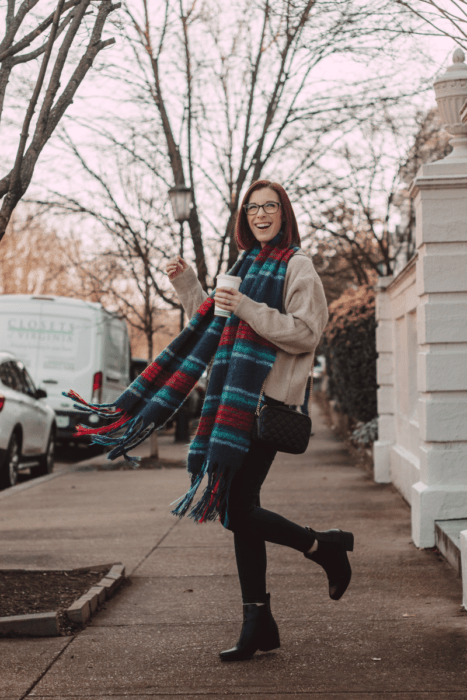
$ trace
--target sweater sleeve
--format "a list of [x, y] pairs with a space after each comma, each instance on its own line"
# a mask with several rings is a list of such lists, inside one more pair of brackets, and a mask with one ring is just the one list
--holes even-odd
[[273, 343], [282, 350], [290, 354], [297, 354], [313, 352], [318, 344], [328, 318], [327, 305], [322, 284], [310, 259], [305, 254], [296, 254], [289, 260], [285, 284], [283, 303], [283, 313], [263, 303], [256, 302], [244, 295], [235, 310], [235, 314], [250, 325], [259, 335]]
[[193, 268], [189, 266], [187, 269], [171, 281], [172, 284], [189, 318], [193, 317], [200, 306], [208, 296], [202, 287]]

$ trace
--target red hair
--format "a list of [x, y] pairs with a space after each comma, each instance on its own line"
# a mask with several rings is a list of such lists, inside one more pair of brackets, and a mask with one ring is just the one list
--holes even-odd
[[282, 222], [281, 229], [283, 233], [283, 237], [279, 246], [281, 248], [286, 248], [292, 245], [301, 246], [301, 242], [296, 219], [290, 200], [285, 190], [280, 184], [266, 180], [258, 180], [251, 184], [244, 196], [239, 210], [237, 216], [235, 230], [235, 238], [239, 250], [250, 250], [257, 241], [250, 228], [245, 210], [244, 205], [249, 202], [250, 197], [253, 192], [261, 189], [269, 188], [273, 190], [278, 194], [281, 204]]

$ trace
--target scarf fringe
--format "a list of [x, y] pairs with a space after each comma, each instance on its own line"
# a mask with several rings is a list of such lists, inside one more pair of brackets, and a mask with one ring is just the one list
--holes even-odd
[[[89, 404], [78, 394], [72, 390], [68, 392], [61, 392], [64, 396], [71, 399], [76, 402], [72, 405], [81, 412], [96, 415], [108, 419], [113, 416], [118, 416], [117, 420], [108, 425], [92, 428], [82, 425], [76, 426], [76, 436], [89, 435], [100, 435], [103, 433], [111, 434], [120, 429], [126, 424], [130, 425], [134, 419], [130, 413], [123, 412], [113, 404]], [[98, 442], [96, 438], [92, 442]], [[103, 445], [109, 443], [99, 443]]]
[[209, 464], [206, 461], [203, 467], [197, 475], [192, 476], [192, 483], [191, 487], [187, 493], [172, 503], [171, 505], [173, 505], [179, 501], [181, 502], [171, 512], [172, 514], [182, 518], [189, 510], [198, 489], [207, 472]]
[[78, 411], [86, 413], [91, 413], [105, 417], [110, 417], [115, 414], [121, 412], [121, 409], [114, 404], [92, 404], [87, 402], [78, 394], [75, 391], [71, 390], [68, 392], [62, 392], [62, 395], [76, 402], [74, 406]]
[[[112, 434], [120, 429], [124, 426], [129, 426], [134, 419], [129, 413], [123, 413], [119, 419], [113, 423], [109, 425], [96, 428], [92, 428], [82, 425], [76, 426], [76, 436], [87, 435], [101, 435], [104, 433]], [[100, 443], [104, 445], [108, 443]], [[92, 440], [95, 442], [98, 440]]]
[[116, 444], [118, 438], [100, 438], [103, 440], [108, 440], [108, 444], [114, 446], [107, 456], [109, 461], [121, 456], [134, 467], [138, 467], [142, 457], [128, 455], [128, 451], [136, 447], [147, 439], [156, 429], [155, 423], [151, 423], [144, 428], [142, 418], [136, 418], [134, 423], [119, 440], [120, 444]]
[[[226, 515], [227, 498], [231, 479], [231, 469], [226, 469], [228, 476], [223, 475], [219, 476], [219, 465], [208, 462], [204, 463], [203, 467], [197, 475], [193, 477], [192, 485], [188, 492], [181, 498], [177, 507], [170, 512], [180, 518], [186, 515], [197, 523], [212, 522], [218, 519], [227, 520]], [[201, 497], [195, 505], [191, 508], [196, 493], [205, 475], [208, 474], [208, 482]]]
[[[75, 403], [74, 407], [82, 412], [97, 415], [107, 419], [114, 415], [119, 418], [109, 425], [92, 428], [82, 425], [76, 426], [76, 436], [91, 435], [93, 444], [98, 444], [108, 447], [113, 447], [107, 457], [110, 461], [121, 456], [136, 469], [139, 465], [141, 457], [128, 455], [128, 451], [143, 442], [156, 428], [153, 422], [143, 430], [142, 419], [138, 416], [132, 416], [129, 412], [124, 412], [114, 404], [89, 404], [78, 394], [71, 389], [68, 393], [63, 391], [63, 395], [79, 403]], [[114, 434], [118, 432], [125, 426], [125, 433], [119, 437]]]

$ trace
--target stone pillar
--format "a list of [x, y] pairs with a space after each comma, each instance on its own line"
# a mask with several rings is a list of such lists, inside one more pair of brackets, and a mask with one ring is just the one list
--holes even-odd
[[412, 195], [415, 199], [416, 212], [417, 276], [417, 292], [420, 302], [417, 310], [419, 419], [420, 423], [420, 481], [412, 486], [412, 534], [415, 544], [420, 547], [434, 546], [434, 524], [435, 520], [467, 518], [467, 147], [467, 127], [460, 123], [460, 110], [467, 95], [467, 67], [462, 50], [458, 49], [454, 55], [454, 64], [435, 84], [438, 104], [448, 132], [454, 135], [452, 153], [443, 160], [422, 166], [412, 185]]
[[379, 278], [376, 287], [376, 318], [377, 322], [376, 339], [376, 348], [378, 353], [377, 366], [378, 398], [378, 439], [374, 444], [373, 450], [374, 468], [374, 480], [379, 483], [387, 483], [391, 482], [390, 459], [390, 452], [395, 439], [394, 392], [394, 338], [393, 323], [390, 306], [390, 300], [386, 292], [387, 287], [394, 278], [391, 276]]

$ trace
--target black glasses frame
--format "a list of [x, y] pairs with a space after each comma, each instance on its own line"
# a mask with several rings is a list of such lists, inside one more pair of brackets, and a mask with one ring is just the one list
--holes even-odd
[[[246, 204], [243, 206], [245, 212], [247, 216], [255, 214], [259, 212], [259, 209], [263, 208], [263, 210], [265, 214], [267, 213], [265, 209], [265, 208], [268, 204], [272, 204], [277, 205], [278, 209], [274, 213], [278, 212], [281, 206], [281, 203], [277, 202], [269, 201], [271, 202], [267, 202], [263, 205], [257, 205], [256, 203]], [[256, 211], [249, 214], [249, 209], [253, 206], [259, 207]]]

